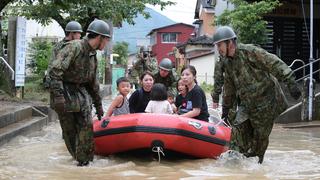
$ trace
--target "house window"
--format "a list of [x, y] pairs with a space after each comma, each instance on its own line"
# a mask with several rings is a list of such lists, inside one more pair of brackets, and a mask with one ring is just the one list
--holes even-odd
[[177, 43], [177, 33], [163, 33], [162, 36], [162, 42], [165, 43]]
[[216, 0], [207, 0], [207, 4], [213, 6], [217, 5], [216, 4]]

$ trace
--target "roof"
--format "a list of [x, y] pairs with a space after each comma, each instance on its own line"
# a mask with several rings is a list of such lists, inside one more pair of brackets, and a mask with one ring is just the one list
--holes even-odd
[[190, 60], [205, 56], [213, 54], [215, 54], [214, 50], [206, 51], [202, 51], [196, 50], [195, 52], [199, 51], [197, 52], [199, 53], [190, 53], [190, 55], [187, 55], [186, 58]]
[[192, 23], [195, 24], [202, 24], [203, 20], [196, 20]]
[[189, 24], [183, 23], [177, 23], [173, 24], [161, 27], [153, 29], [146, 35], [148, 36], [152, 34], [152, 33], [161, 29], [163, 29], [174, 26], [181, 25], [189, 26], [190, 27], [195, 28], [195, 26]]
[[204, 35], [197, 37], [193, 38], [189, 38], [187, 42], [180, 44], [177, 45], [177, 47], [182, 47], [188, 45], [213, 45], [213, 38], [211, 38], [205, 35]]

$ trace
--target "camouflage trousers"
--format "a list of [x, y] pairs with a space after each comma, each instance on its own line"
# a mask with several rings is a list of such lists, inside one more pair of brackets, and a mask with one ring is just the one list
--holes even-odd
[[242, 123], [241, 124], [233, 125], [232, 128], [231, 136], [230, 149], [238, 151], [248, 157], [259, 156], [259, 163], [263, 162], [264, 155], [267, 149], [269, 142], [269, 136], [272, 130], [274, 122], [275, 116], [274, 118], [274, 113], [270, 113], [264, 112], [266, 113], [258, 113], [250, 114], [250, 118]]
[[60, 124], [62, 129], [62, 134], [67, 148], [69, 152], [72, 156], [74, 158], [80, 163], [88, 162], [93, 160], [94, 154], [93, 128], [91, 116], [91, 112], [85, 111], [81, 111], [79, 112], [68, 112], [58, 113], [59, 117]]

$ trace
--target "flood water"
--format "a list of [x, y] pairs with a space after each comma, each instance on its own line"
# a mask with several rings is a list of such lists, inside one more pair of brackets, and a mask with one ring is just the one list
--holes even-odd
[[0, 147], [0, 179], [9, 180], [63, 180], [114, 179], [180, 179], [184, 180], [205, 179], [320, 179], [320, 128], [285, 129], [278, 125], [275, 125], [270, 138], [270, 144], [266, 153], [264, 163], [261, 165], [257, 163], [257, 158], [245, 158], [238, 154], [225, 153], [218, 160], [210, 159], [181, 159], [175, 160], [162, 158], [160, 164], [156, 159], [121, 155], [123, 156], [111, 156], [107, 157], [95, 156], [93, 163], [86, 167], [76, 167], [77, 162], [72, 159], [68, 152], [62, 139], [60, 126], [58, 122], [52, 122], [41, 131], [25, 136], [21, 136], [17, 137], [8, 143]]
[[149, 158], [143, 159], [139, 159], [131, 156], [125, 157], [123, 156], [95, 157], [94, 162], [87, 167], [77, 167], [75, 162], [68, 153], [61, 136], [61, 131], [58, 121], [50, 124], [41, 131], [32, 134], [28, 136], [20, 136], [0, 148], [0, 179], [19, 179], [29, 180], [48, 179], [53, 180], [76, 179], [81, 179], [85, 180], [90, 179], [183, 179], [187, 180], [192, 179], [297, 179], [320, 179], [320, 133], [318, 128], [302, 129], [284, 129], [276, 125], [272, 133], [269, 147], [266, 153], [265, 160], [262, 165], [257, 164], [257, 158], [251, 158], [248, 159], [238, 155], [223, 154], [220, 159], [216, 160], [210, 159], [203, 159], [193, 160], [189, 159], [175, 160], [167, 160], [163, 157], [160, 163]]

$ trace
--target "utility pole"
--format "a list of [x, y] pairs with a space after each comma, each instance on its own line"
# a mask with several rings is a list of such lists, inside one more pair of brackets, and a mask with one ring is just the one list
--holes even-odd
[[314, 62], [313, 55], [313, 0], [310, 0], [310, 56], [309, 60], [310, 64], [310, 73], [309, 90], [309, 117], [309, 121], [312, 121], [313, 103], [313, 60]]

